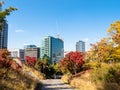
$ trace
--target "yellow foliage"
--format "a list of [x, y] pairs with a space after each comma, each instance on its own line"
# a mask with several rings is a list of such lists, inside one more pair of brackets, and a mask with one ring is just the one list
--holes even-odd
[[117, 21], [112, 24], [111, 25], [109, 29], [108, 30], [109, 33], [111, 38], [112, 38], [113, 42], [115, 42], [115, 44], [119, 44], [120, 46], [120, 21]]
[[87, 80], [79, 78], [75, 78], [71, 80], [70, 85], [73, 87], [77, 88], [81, 90], [97, 90], [95, 84], [93, 83], [89, 80]]
[[110, 32], [114, 30], [116, 30], [116, 32], [120, 34], [120, 21], [117, 21], [112, 24], [111, 25], [111, 26], [108, 30], [108, 32]]
[[69, 83], [71, 79], [72, 75], [70, 74], [66, 74], [62, 76], [61, 80], [65, 83]]
[[30, 73], [33, 74], [35, 77], [35, 79], [41, 80], [45, 79], [45, 75], [38, 71], [25, 65], [23, 65], [23, 70], [28, 72], [32, 72]]

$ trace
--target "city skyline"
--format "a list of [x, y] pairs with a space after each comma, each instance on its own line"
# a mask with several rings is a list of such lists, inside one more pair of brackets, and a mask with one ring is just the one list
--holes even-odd
[[13, 0], [6, 0], [3, 9], [9, 6], [12, 6], [18, 8], [18, 11], [12, 12], [12, 14], [11, 15], [7, 17], [8, 25], [9, 23], [8, 45], [8, 49], [15, 48], [23, 48], [24, 44], [34, 44], [40, 47], [40, 42], [41, 38], [45, 36], [50, 36], [57, 37], [58, 33], [60, 36], [64, 41], [65, 51], [75, 51], [75, 45], [78, 40], [81, 40], [86, 42], [86, 50], [88, 50], [90, 46], [89, 45], [90, 43], [94, 43], [98, 41], [100, 39], [104, 37], [106, 37], [107, 31], [107, 30], [110, 26], [110, 24], [120, 19], [119, 14], [120, 16], [119, 7], [119, 1], [117, 0], [56, 0], [41, 0], [37, 1], [27, 0], [23, 1]]

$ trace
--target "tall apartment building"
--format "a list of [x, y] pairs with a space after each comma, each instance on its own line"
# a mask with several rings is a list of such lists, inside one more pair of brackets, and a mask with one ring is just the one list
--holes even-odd
[[5, 19], [3, 26], [4, 24], [3, 29], [4, 30], [0, 30], [0, 49], [7, 49], [8, 36], [8, 25]]
[[62, 39], [53, 37], [51, 36], [46, 36], [48, 37], [44, 37], [41, 42], [41, 46], [40, 53], [40, 55], [41, 53], [40, 58], [43, 58], [45, 54], [46, 55], [50, 58], [49, 64], [50, 63], [52, 63], [50, 64], [59, 62], [59, 60], [61, 60], [64, 56], [64, 43]]
[[76, 51], [83, 52], [85, 52], [85, 42], [83, 41], [79, 41], [77, 42], [76, 43]]
[[37, 60], [40, 56], [40, 48], [36, 47], [38, 46], [32, 45], [26, 45], [25, 47], [24, 45], [25, 54], [25, 58], [27, 56], [31, 57], [35, 57]]

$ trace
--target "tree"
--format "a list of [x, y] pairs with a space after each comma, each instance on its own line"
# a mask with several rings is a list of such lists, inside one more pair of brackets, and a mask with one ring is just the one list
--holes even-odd
[[42, 69], [42, 65], [43, 65], [42, 61], [38, 59], [36, 62], [35, 66], [34, 66], [36, 70], [40, 71], [41, 73]]
[[118, 62], [120, 62], [120, 46], [116, 47], [115, 48], [114, 46], [113, 51], [110, 56], [110, 58], [111, 62], [115, 62], [113, 63]]
[[90, 61], [94, 61], [96, 62], [97, 61], [99, 65], [100, 63], [101, 62], [107, 62], [105, 63], [118, 62], [120, 59], [120, 21], [117, 21], [113, 23], [108, 30], [109, 36], [106, 38], [101, 39], [100, 41], [95, 44], [91, 44], [92, 47], [91, 47], [90, 51], [87, 52], [88, 56], [87, 54], [88, 58], [87, 56], [87, 62], [88, 60]]
[[120, 61], [120, 21], [115, 21], [117, 22], [112, 23], [109, 29], [108, 30], [109, 38], [110, 38], [112, 43], [114, 44], [113, 51], [111, 55], [112, 56], [110, 56], [112, 61], [116, 62]]
[[79, 71], [84, 63], [84, 57], [82, 53], [75, 51], [77, 52], [71, 52], [65, 55], [65, 57], [61, 60], [59, 64], [61, 71], [65, 73], [65, 72], [69, 72], [74, 74], [78, 73], [76, 72]]
[[[4, 49], [3, 49], [1, 50], [0, 51], [0, 68], [7, 68], [8, 70], [11, 69], [17, 70], [22, 67], [19, 65], [21, 64], [17, 63], [17, 61], [16, 61], [11, 58], [10, 57], [10, 52], [8, 50]], [[13, 68], [13, 66], [14, 66], [14, 67]]]
[[104, 62], [109, 63], [111, 60], [111, 55], [113, 52], [113, 43], [110, 42], [108, 38], [104, 38], [102, 39], [98, 42], [95, 44], [91, 44], [91, 48], [90, 51], [87, 52], [88, 56], [87, 54], [87, 59], [90, 61], [95, 61], [96, 62], [97, 61], [100, 65], [100, 62]]
[[48, 55], [44, 54], [44, 56], [40, 59], [44, 64], [44, 65], [48, 66], [46, 65], [50, 64], [50, 57]]
[[25, 57], [26, 63], [30, 66], [34, 66], [37, 60], [36, 57], [25, 56], [27, 57]]
[[97, 60], [100, 62], [106, 62], [104, 61], [109, 62], [110, 58], [109, 60], [111, 54], [113, 51], [113, 43], [109, 42], [109, 39], [105, 38], [104, 38], [100, 40], [101, 41], [97, 43]]
[[8, 50], [4, 49], [2, 50], [0, 50], [0, 67], [10, 68], [9, 67], [11, 66], [11, 59], [9, 58], [10, 52], [9, 54]]
[[40, 71], [40, 72], [45, 73], [45, 70], [49, 67], [49, 63], [48, 60], [49, 62], [49, 57], [48, 56], [44, 56], [43, 58], [36, 61], [35, 68]]
[[11, 7], [8, 8], [3, 11], [1, 9], [3, 4], [4, 3], [0, 2], [0, 31], [2, 31], [4, 27], [4, 23], [6, 18], [6, 16], [10, 15], [11, 12], [17, 10], [17, 8]]
[[108, 32], [110, 36], [110, 37], [113, 41], [115, 44], [119, 44], [120, 46], [120, 21], [115, 21], [117, 22], [112, 23], [109, 29], [108, 28]]

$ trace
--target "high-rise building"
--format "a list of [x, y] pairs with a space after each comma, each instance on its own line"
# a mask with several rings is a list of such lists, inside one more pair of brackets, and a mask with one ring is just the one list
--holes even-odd
[[2, 49], [6, 48], [7, 50], [7, 46], [8, 34], [8, 25], [5, 19], [3, 26], [4, 24], [3, 29], [4, 30], [0, 30], [0, 49]]
[[[8, 33], [8, 26], [7, 22], [4, 18], [0, 18], [0, 22], [1, 20], [0, 25], [0, 49], [7, 49], [7, 45]], [[2, 6], [4, 3], [4, 1], [1, 1], [0, 4], [0, 13], [2, 10]]]
[[34, 58], [38, 59], [40, 55], [40, 48], [39, 48], [35, 45], [26, 45], [25, 47], [24, 45], [25, 54], [25, 58], [27, 56], [32, 57], [36, 57]]
[[64, 56], [64, 44], [63, 40], [59, 38], [55, 38], [51, 36], [46, 36], [48, 37], [44, 37], [42, 40], [41, 45], [40, 55], [41, 53], [40, 57], [43, 58], [46, 54], [48, 56], [50, 60], [49, 63], [52, 63], [50, 64], [55, 63], [59, 62], [59, 60], [61, 60]]
[[76, 43], [76, 51], [83, 52], [85, 52], [85, 42], [83, 41], [79, 41], [77, 42]]

